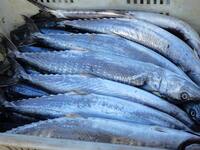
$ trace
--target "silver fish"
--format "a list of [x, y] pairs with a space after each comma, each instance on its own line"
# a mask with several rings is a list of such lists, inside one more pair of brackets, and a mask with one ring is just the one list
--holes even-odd
[[55, 49], [64, 50], [68, 49], [85, 50], [97, 51], [100, 52], [109, 53], [113, 55], [117, 55], [130, 58], [132, 59], [150, 63], [160, 66], [169, 70], [176, 73], [181, 75], [187, 79], [190, 80], [185, 73], [172, 63], [168, 60], [150, 49], [147, 48], [141, 45], [134, 42], [129, 41], [125, 39], [114, 35], [98, 34], [61, 34], [54, 32], [55, 33], [50, 32], [46, 32], [46, 35], [39, 33], [34, 34], [34, 38], [38, 41], [39, 41], [43, 44], [53, 48]]
[[126, 38], [144, 45], [154, 50], [169, 59], [178, 66], [186, 73], [200, 86], [200, 62], [191, 49], [188, 45], [178, 38], [165, 30], [159, 27], [149, 23], [136, 19], [119, 18], [117, 19], [101, 19], [81, 20], [77, 20], [71, 21], [67, 20], [58, 23], [58, 26], [62, 26], [62, 27], [67, 25], [82, 29], [86, 29], [92, 31], [111, 34], [115, 34]]
[[78, 114], [86, 116], [99, 116], [104, 118], [108, 118], [115, 119], [128, 122], [134, 122], [142, 124], [155, 125], [171, 128], [179, 129], [182, 130], [191, 131], [185, 124], [167, 114], [143, 105], [136, 103], [113, 97], [105, 96], [101, 95], [93, 94], [78, 95], [73, 93], [68, 94], [54, 95], [35, 98], [26, 99], [17, 101], [13, 101], [7, 108], [16, 112], [33, 116], [38, 116], [42, 118], [54, 118], [63, 117], [67, 114]]
[[6, 96], [10, 98], [8, 99], [16, 100], [16, 99], [18, 100], [22, 98], [22, 99], [25, 98], [29, 98], [40, 97], [45, 95], [49, 95], [48, 93], [43, 90], [37, 88], [30, 85], [22, 84], [17, 84], [12, 86], [6, 87], [5, 92], [8, 95]]
[[18, 50], [21, 52], [45, 52], [46, 51], [47, 53], [48, 50], [44, 48], [33, 46], [22, 46], [24, 47], [20, 47]]
[[59, 34], [62, 35], [69, 34], [71, 33], [63, 30], [53, 29], [43, 28], [41, 28], [39, 29], [41, 33], [49, 35]]
[[91, 53], [87, 51], [80, 51], [72, 50], [70, 51], [51, 52], [33, 53], [22, 53], [16, 52], [16, 56], [19, 60], [24, 61], [42, 70], [57, 74], [88, 74], [107, 79], [124, 83], [131, 85], [140, 87], [148, 91], [156, 94], [163, 97], [168, 98], [174, 102], [182, 103], [192, 101], [200, 101], [200, 89], [194, 84], [186, 80], [180, 76], [172, 72], [149, 63], [146, 63], [129, 59], [125, 59], [120, 57], [106, 54], [98, 53]]
[[135, 18], [143, 20], [159, 26], [163, 28], [168, 29], [174, 30], [179, 33], [183, 36], [185, 41], [198, 53], [198, 54], [200, 58], [200, 37], [198, 33], [187, 23], [182, 20], [179, 19], [174, 17], [161, 14], [157, 13], [146, 12], [136, 11], [130, 11], [126, 13], [128, 14], [126, 15], [130, 15], [134, 17]]
[[66, 93], [70, 92], [85, 93], [92, 93], [109, 96], [115, 97], [142, 104], [166, 113], [172, 116], [181, 121], [188, 126], [188, 127], [193, 128], [194, 124], [194, 122], [188, 117], [186, 113], [174, 105], [152, 94], [135, 87], [108, 80], [90, 76], [82, 75], [51, 75], [33, 74], [29, 75], [27, 74], [22, 70], [20, 74], [20, 77], [23, 81], [27, 81], [35, 85], [44, 89], [53, 94]]
[[81, 140], [86, 141], [99, 142], [110, 143], [131, 145], [140, 146], [145, 146], [161, 148], [176, 149], [181, 149], [183, 143], [190, 140], [194, 140], [199, 141], [199, 137], [190, 133], [178, 130], [171, 129], [154, 126], [144, 125], [129, 123], [122, 122], [118, 121], [99, 118], [81, 118], [75, 117], [73, 118], [65, 117], [61, 118], [39, 122], [17, 128], [6, 132], [10, 134], [21, 134], [37, 136], [46, 137], [66, 139]]
[[184, 109], [190, 116], [199, 126], [200, 124], [200, 104], [198, 103], [187, 103], [189, 104], [185, 104], [183, 107]]
[[46, 12], [56, 17], [57, 18], [61, 19], [63, 18], [72, 19], [83, 18], [81, 19], [88, 18], [103, 18], [107, 17], [109, 18], [122, 17], [126, 17], [126, 15], [124, 14], [119, 13], [116, 11], [110, 11], [112, 10], [108, 11], [109, 10], [101, 11], [92, 11], [94, 10], [86, 11], [69, 11], [60, 9], [59, 11], [59, 9], [55, 10], [49, 8], [36, 1], [32, 0], [27, 0], [37, 6], [44, 12]]

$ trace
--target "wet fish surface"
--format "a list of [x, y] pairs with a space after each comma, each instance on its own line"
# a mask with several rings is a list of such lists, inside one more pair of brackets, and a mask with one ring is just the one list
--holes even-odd
[[192, 80], [196, 82], [196, 84], [200, 85], [200, 62], [190, 47], [181, 40], [175, 36], [159, 27], [149, 23], [136, 19], [117, 18], [119, 19], [100, 19], [80, 20], [76, 20], [70, 21], [68, 20], [58, 23], [58, 26], [67, 26], [65, 25], [71, 26], [82, 29], [86, 29], [92, 31], [103, 33], [112, 34], [118, 35], [130, 40], [135, 41], [148, 47], [152, 49], [161, 54], [170, 60], [182, 69], [186, 73], [192, 78]]
[[[85, 50], [89, 50], [93, 51], [102, 52], [106, 54], [109, 53], [113, 55], [117, 55], [140, 61], [151, 63], [167, 69], [171, 71], [181, 75], [187, 79], [190, 80], [185, 73], [172, 63], [168, 60], [155, 52], [154, 51], [134, 42], [129, 41], [123, 38], [115, 36], [116, 35], [96, 34], [71, 34], [65, 33], [61, 34], [51, 31], [50, 30], [51, 33], [47, 32], [46, 34], [36, 33], [34, 34], [34, 38], [41, 43], [48, 46], [54, 48], [52, 49], [64, 50], [68, 49]], [[38, 49], [36, 48], [37, 49], [32, 51], [34, 52]]]
[[61, 35], [70, 34], [70, 32], [62, 30], [56, 29], [55, 29], [41, 28], [39, 29], [41, 33], [48, 35], [55, 35], [53, 34]]
[[[99, 118], [69, 118], [63, 117], [65, 118], [60, 118], [31, 124], [26, 126], [24, 126], [11, 130], [5, 133], [32, 135], [36, 136], [57, 138], [79, 140], [97, 142], [111, 143], [120, 144], [156, 147], [161, 148], [178, 149], [183, 142], [193, 139], [194, 140], [199, 140], [199, 137], [189, 133], [183, 131], [165, 128], [154, 126], [142, 125], [122, 122], [114, 120], [103, 119]], [[143, 135], [145, 130], [145, 136]]]
[[16, 84], [18, 85], [9, 86], [11, 87], [6, 87], [5, 91], [6, 91], [7, 96], [9, 99], [10, 100], [16, 100], [28, 98], [40, 97], [43, 96], [48, 95], [50, 94], [41, 89], [34, 87], [30, 85], [24, 84]]
[[152, 64], [133, 60], [129, 59], [125, 59], [117, 56], [108, 55], [103, 55], [100, 53], [92, 53], [85, 51], [76, 51], [70, 50], [72, 51], [51, 52], [35, 53], [21, 53], [17, 52], [16, 55], [17, 59], [26, 62], [35, 67], [42, 70], [55, 74], [88, 74], [93, 75], [98, 77], [115, 81], [139, 87], [148, 91], [169, 99], [170, 100], [177, 100], [172, 102], [182, 103], [190, 101], [199, 101], [200, 93], [199, 87], [192, 83], [186, 80], [180, 76], [169, 71]]
[[138, 19], [140, 19], [151, 23], [159, 26], [166, 29], [174, 30], [179, 33], [183, 36], [185, 41], [198, 53], [198, 54], [200, 58], [200, 38], [198, 33], [187, 23], [181, 20], [174, 17], [160, 14], [156, 13], [145, 12], [137, 11], [130, 11], [126, 13], [128, 14], [126, 15], [130, 15]]
[[80, 18], [84, 19], [91, 18], [104, 18], [106, 17], [111, 18], [122, 17], [126, 17], [126, 15], [124, 14], [118, 13], [118, 11], [111, 10], [97, 11], [92, 10], [86, 11], [75, 11], [63, 10], [59, 9], [55, 10], [49, 8], [43, 5], [42, 5], [36, 1], [32, 0], [27, 0], [30, 2], [39, 7], [41, 10], [54, 16], [57, 18], [63, 19], [61, 18], [70, 19], [75, 19]]
[[190, 103], [183, 105], [184, 110], [188, 113], [193, 120], [199, 125], [200, 123], [200, 103]]
[[119, 98], [124, 99], [145, 105], [166, 113], [172, 116], [186, 124], [187, 126], [192, 128], [194, 125], [193, 121], [188, 117], [186, 113], [174, 105], [150, 93], [135, 87], [108, 80], [90, 76], [82, 75], [53, 75], [31, 74], [27, 74], [22, 70], [20, 70], [20, 76], [21, 80], [26, 81], [43, 89], [48, 91], [49, 93], [54, 94], [74, 92], [81, 93], [93, 93], [97, 94], [110, 96]]
[[48, 50], [44, 48], [33, 46], [22, 46], [24, 47], [20, 47], [19, 50], [21, 52], [47, 52]]
[[[73, 114], [73, 113], [82, 115], [91, 116], [102, 116], [100, 117], [115, 119], [128, 122], [134, 122], [142, 124], [157, 125], [172, 128], [183, 130], [191, 131], [185, 124], [167, 114], [143, 105], [136, 103], [113, 97], [94, 94], [82, 95], [73, 94], [65, 94], [40, 97], [38, 98], [26, 99], [12, 102], [11, 105], [7, 105], [9, 109], [26, 115], [37, 116], [43, 118], [54, 118], [63, 117], [67, 114]], [[153, 116], [152, 118], [149, 116]]]

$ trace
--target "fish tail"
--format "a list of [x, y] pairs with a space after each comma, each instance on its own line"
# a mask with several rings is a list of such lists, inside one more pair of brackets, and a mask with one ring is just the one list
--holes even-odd
[[7, 37], [1, 33], [0, 32], [0, 36], [3, 44], [7, 50], [7, 54], [8, 58], [15, 58], [15, 54], [19, 53], [18, 49], [12, 41]]
[[32, 19], [24, 15], [21, 16], [23, 17], [26, 24], [27, 29], [28, 29], [30, 34], [36, 33], [40, 33], [40, 31], [36, 24], [35, 23]]
[[29, 76], [21, 65], [22, 64], [20, 64], [14, 59], [9, 60], [11, 61], [13, 69], [15, 70], [15, 75], [12, 77], [14, 78], [18, 80], [18, 81], [24, 79], [26, 80]]
[[6, 100], [4, 93], [1, 91], [0, 92], [0, 110], [5, 110], [5, 108], [11, 106], [12, 104]]
[[18, 47], [26, 45], [32, 45], [36, 43], [36, 42], [35, 38], [36, 34], [41, 34], [40, 30], [39, 29], [32, 19], [24, 15], [21, 16], [24, 18], [25, 23], [26, 24], [18, 28], [10, 33], [10, 36], [12, 40]]

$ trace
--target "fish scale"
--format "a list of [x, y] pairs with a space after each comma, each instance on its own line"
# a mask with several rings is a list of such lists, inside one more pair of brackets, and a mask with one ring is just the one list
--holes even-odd
[[118, 19], [104, 19], [76, 20], [70, 21], [68, 20], [57, 23], [58, 25], [62, 27], [67, 25], [82, 29], [103, 33], [112, 34], [118, 35], [130, 40], [135, 41], [148, 47], [161, 54], [170, 60], [175, 64], [180, 67], [186, 73], [190, 76], [193, 81], [198, 85], [200, 84], [200, 62], [190, 47], [185, 43], [181, 40], [175, 36], [159, 27], [149, 23], [136, 19], [116, 18]]
[[50, 94], [40, 89], [38, 89], [34, 87], [24, 84], [22, 84], [18, 83], [18, 84], [8, 87], [6, 87], [5, 92], [7, 95], [11, 100], [16, 99], [18, 99], [22, 97], [24, 98], [33, 97], [38, 97], [46, 95], [48, 95]]
[[174, 117], [186, 124], [188, 127], [192, 127], [194, 124], [192, 120], [188, 117], [186, 113], [177, 107], [154, 95], [137, 88], [123, 84], [95, 77], [83, 75], [49, 75], [35, 74], [37, 75], [32, 74], [28, 75], [22, 69], [20, 75], [21, 80], [24, 80], [44, 89], [53, 94], [65, 93], [69, 92], [86, 93], [92, 93], [116, 97], [124, 99], [145, 105], [161, 111], [173, 116]]
[[[128, 58], [136, 60], [155, 64], [156, 65], [163, 67], [170, 70], [171, 71], [184, 76], [186, 79], [190, 80], [185, 73], [172, 63], [168, 60], [155, 52], [154, 51], [134, 42], [129, 41], [123, 38], [112, 35], [100, 34], [70, 34], [66, 33], [64, 34], [56, 33], [55, 31], [47, 30], [45, 35], [40, 33], [34, 34], [36, 40], [40, 42], [45, 45], [47, 45], [55, 49], [64, 50], [69, 49], [84, 50], [88, 50], [102, 52], [106, 54], [107, 53], [114, 55], [118, 55], [124, 57], [128, 57]], [[52, 49], [48, 49], [51, 50], [52, 52]]]
[[40, 116], [46, 118], [51, 118], [62, 117], [68, 114], [78, 114], [86, 116], [98, 116], [130, 122], [134, 122], [144, 124], [155, 125], [183, 130], [191, 131], [187, 126], [178, 120], [171, 116], [167, 114], [162, 112], [140, 104], [113, 97], [94, 94], [77, 95], [77, 94], [70, 93], [68, 94], [62, 94], [56, 95], [46, 96], [35, 98], [31, 98], [12, 102], [8, 108], [19, 113], [32, 115], [33, 116]]
[[130, 11], [125, 14], [130, 15], [138, 19], [140, 19], [151, 23], [159, 26], [168, 30], [172, 29], [181, 34], [184, 38], [185, 42], [187, 42], [199, 55], [200, 57], [200, 39], [199, 35], [190, 25], [183, 21], [178, 19], [171, 16], [164, 15], [156, 13], [145, 12], [137, 11]]
[[153, 49], [167, 49], [170, 43], [168, 43], [168, 41], [159, 34], [158, 34], [152, 30], [150, 30], [147, 28], [142, 28], [139, 26], [130, 26], [130, 23], [131, 19], [116, 19], [112, 18], [106, 19], [108, 18], [104, 18], [102, 19], [81, 19], [70, 21], [68, 20], [60, 22], [57, 23], [57, 26], [61, 26], [62, 27], [66, 25], [70, 25], [76, 27], [84, 29], [87, 29], [91, 31], [97, 31], [101, 33], [105, 33], [122, 36], [123, 37], [127, 39], [135, 41]]
[[[165, 128], [154, 126], [145, 125], [130, 123], [107, 119], [88, 117], [90, 118], [83, 118], [73, 115], [77, 117], [67, 117], [50, 120], [44, 121], [39, 122], [17, 128], [6, 132], [10, 134], [21, 134], [38, 136], [56, 138], [66, 139], [81, 140], [95, 142], [99, 142], [110, 143], [131, 145], [140, 146], [144, 146], [162, 148], [174, 149], [178, 149], [181, 144], [186, 141], [192, 140], [199, 140], [199, 137], [187, 132]], [[143, 135], [145, 130], [145, 136]]]
[[[87, 51], [75, 51], [71, 50], [69, 51], [53, 52], [31, 53], [22, 53], [16, 52], [16, 56], [19, 60], [24, 61], [42, 70], [55, 74], [88, 74], [96, 76], [102, 78], [120, 82], [139, 87], [150, 92], [154, 92], [156, 94], [164, 96], [162, 97], [170, 98], [183, 101], [177, 101], [177, 102], [194, 101], [199, 101], [200, 93], [199, 87], [190, 82], [186, 80], [180, 76], [169, 71], [152, 64], [136, 61], [130, 59], [126, 59], [116, 56], [108, 55], [104, 55], [101, 53], [91, 53]], [[184, 98], [186, 94], [186, 99]]]

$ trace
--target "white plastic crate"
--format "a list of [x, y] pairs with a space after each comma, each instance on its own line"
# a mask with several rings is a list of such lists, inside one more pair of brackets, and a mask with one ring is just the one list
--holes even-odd
[[[100, 9], [131, 10], [140, 10], [157, 12], [171, 15], [182, 19], [191, 24], [194, 28], [200, 32], [200, 0], [36, 0], [41, 3], [47, 6], [57, 9], [76, 10]], [[28, 16], [35, 14], [39, 11], [37, 8], [25, 0], [0, 0], [0, 30], [3, 30], [4, 33], [8, 34], [11, 30], [17, 26], [22, 25], [23, 21], [21, 14], [24, 14]]]
[[52, 8], [59, 9], [66, 9], [70, 10], [77, 9], [85, 10], [92, 9], [108, 9], [127, 10], [140, 10], [157, 12], [169, 15], [175, 16], [184, 20], [191, 24], [192, 26], [200, 32], [200, 0], [35, 0], [46, 5]]
[[[119, 10], [140, 10], [157, 12], [178, 17], [186, 21], [192, 25], [196, 29], [200, 32], [200, 0], [36, 0], [41, 3], [47, 6], [57, 9], [76, 10], [106, 10], [110, 9]], [[69, 150], [79, 150], [83, 149], [88, 150], [94, 150], [96, 149], [101, 150], [105, 149], [108, 150], [131, 149], [137, 150], [148, 149], [144, 148], [125, 146], [121, 146], [117, 145], [83, 142], [64, 140], [53, 139], [33, 137], [17, 135], [0, 134], [0, 150], [20, 149], [27, 150], [52, 150], [54, 149], [59, 150], [64, 149]], [[25, 0], [0, 0], [0, 32], [9, 35], [10, 31], [19, 26], [23, 24], [23, 20], [21, 15], [31, 16], [38, 13], [38, 8], [31, 4]]]

